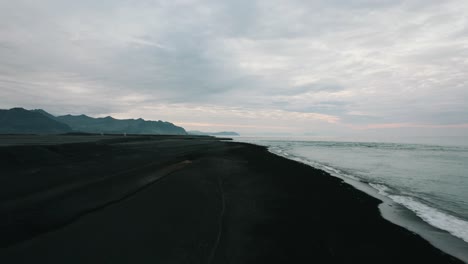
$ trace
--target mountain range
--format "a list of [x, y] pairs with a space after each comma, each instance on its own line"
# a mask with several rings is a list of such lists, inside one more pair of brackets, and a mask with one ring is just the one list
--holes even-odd
[[57, 134], [75, 132], [95, 133], [118, 134], [165, 134], [186, 135], [187, 133], [184, 128], [175, 125], [169, 122], [161, 121], [153, 121], [141, 119], [116, 119], [110, 116], [102, 118], [95, 118], [84, 115], [71, 115], [55, 116], [41, 109], [29, 110], [22, 108], [14, 108], [7, 110], [0, 110], [0, 134]]
[[7, 110], [0, 110], [0, 134], [55, 134], [72, 132], [73, 130], [70, 126], [47, 116], [37, 111], [29, 111], [22, 108], [14, 108]]

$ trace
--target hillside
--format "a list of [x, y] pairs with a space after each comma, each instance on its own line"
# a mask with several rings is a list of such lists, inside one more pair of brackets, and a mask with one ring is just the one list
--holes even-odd
[[113, 118], [109, 116], [102, 118], [94, 118], [84, 115], [79, 115], [75, 116], [71, 115], [57, 116], [55, 119], [66, 124], [76, 131], [94, 133], [116, 133], [139, 134], [165, 134], [186, 135], [187, 133], [184, 129], [169, 122], [159, 121], [152, 121], [141, 119], [124, 119], [122, 120]]
[[69, 126], [63, 123], [57, 121], [43, 114], [36, 111], [29, 111], [25, 109], [21, 108], [13, 108], [8, 110], [0, 110], [0, 133], [3, 134], [57, 134], [71, 132], [72, 130]]
[[121, 120], [110, 117], [99, 118], [95, 118], [84, 115], [72, 116], [74, 115], [55, 116], [41, 109], [29, 110], [21, 108], [13, 108], [8, 110], [0, 110], [0, 134], [57, 134], [74, 132], [97, 133], [122, 134], [124, 133], [131, 134], [156, 134], [179, 135], [186, 135], [187, 133], [184, 128], [175, 125], [169, 122], [161, 121], [152, 121], [140, 119], [129, 119]]

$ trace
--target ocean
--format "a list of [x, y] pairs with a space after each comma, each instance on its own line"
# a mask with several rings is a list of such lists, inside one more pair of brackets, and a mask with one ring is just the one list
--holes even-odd
[[[301, 162], [326, 171], [332, 175], [338, 177], [355, 186], [366, 186], [359, 188], [384, 201], [404, 208], [405, 214], [400, 209], [397, 217], [391, 216], [386, 218], [419, 234], [436, 246], [449, 253], [457, 256], [467, 261], [468, 256], [468, 146], [456, 146], [398, 143], [344, 142], [257, 138], [237, 138], [236, 141], [246, 142], [269, 147], [269, 151], [278, 155]], [[430, 225], [432, 228], [421, 228], [416, 225]], [[410, 217], [418, 220], [408, 221]]]

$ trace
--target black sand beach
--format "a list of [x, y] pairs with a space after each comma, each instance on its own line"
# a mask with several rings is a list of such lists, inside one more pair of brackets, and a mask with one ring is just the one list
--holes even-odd
[[54, 136], [29, 136], [19, 137], [0, 136], [0, 263], [461, 263], [460, 261], [440, 251], [418, 236], [383, 219], [377, 207], [380, 202], [320, 170], [270, 154], [264, 147], [224, 141], [209, 137], [179, 136], [98, 137], [72, 136], [61, 140], [62, 144], [51, 144], [57, 141]]

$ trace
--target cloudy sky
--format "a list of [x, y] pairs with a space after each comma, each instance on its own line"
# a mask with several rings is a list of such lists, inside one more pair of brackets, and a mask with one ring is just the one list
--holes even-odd
[[318, 135], [393, 135], [398, 134], [419, 135], [468, 135], [468, 0], [415, 0], [411, 1], [389, 0], [354, 0], [300, 1], [254, 0], [219, 1], [174, 0], [168, 1], [92, 0], [70, 1], [61, 0], [23, 1], [0, 0], [0, 108], [19, 106], [27, 108], [43, 108], [54, 114], [75, 114], [168, 120], [186, 128], [209, 131], [232, 130], [247, 133], [267, 132]]

